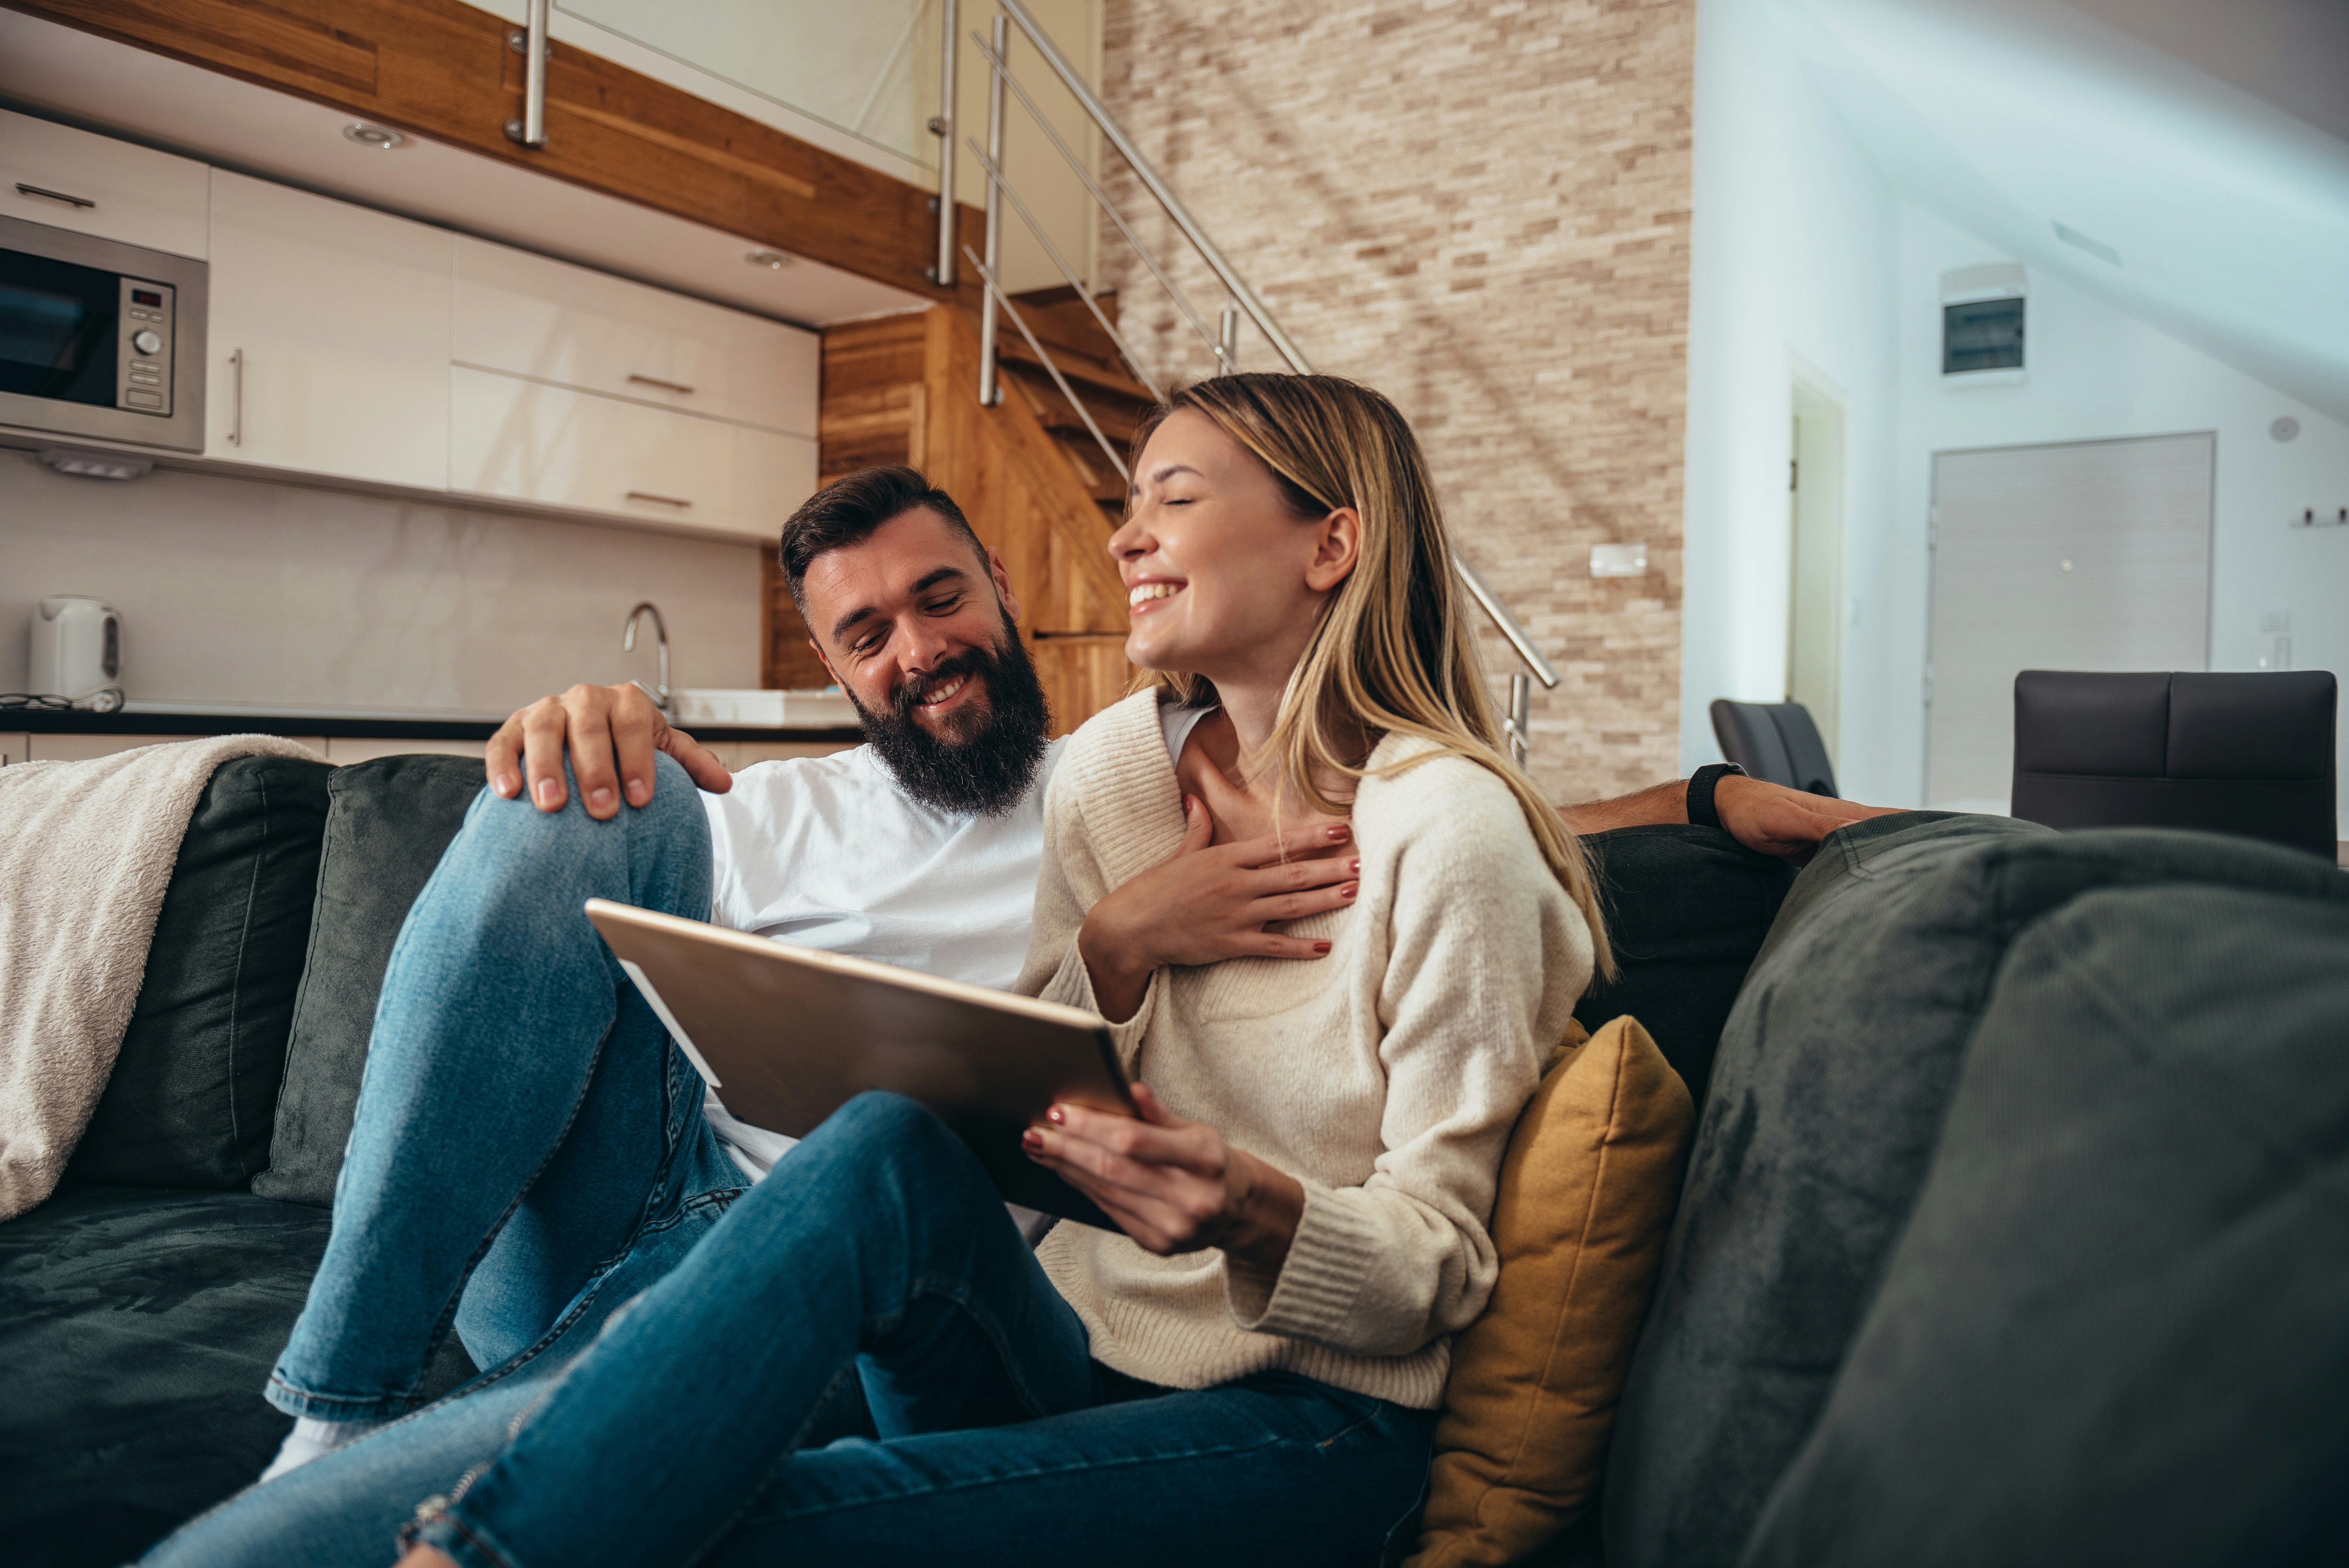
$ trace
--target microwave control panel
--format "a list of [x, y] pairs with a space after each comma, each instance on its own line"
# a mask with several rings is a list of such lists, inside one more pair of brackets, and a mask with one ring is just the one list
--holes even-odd
[[171, 285], [126, 276], [119, 279], [120, 299], [118, 338], [117, 406], [126, 410], [168, 418], [172, 414], [171, 375], [175, 289]]

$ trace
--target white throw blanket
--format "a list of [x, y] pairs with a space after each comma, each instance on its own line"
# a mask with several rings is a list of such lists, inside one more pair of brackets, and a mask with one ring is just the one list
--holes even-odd
[[107, 1084], [138, 997], [159, 913], [193, 807], [220, 763], [243, 755], [267, 755], [324, 760], [307, 748], [271, 736], [240, 735], [146, 747], [88, 761], [28, 763], [0, 768], [0, 1222], [31, 1210], [52, 1192]]

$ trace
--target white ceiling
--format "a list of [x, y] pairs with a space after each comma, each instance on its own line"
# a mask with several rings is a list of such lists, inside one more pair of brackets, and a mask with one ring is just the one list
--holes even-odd
[[802, 257], [778, 272], [745, 262], [752, 242], [419, 137], [388, 152], [355, 144], [341, 135], [351, 115], [12, 11], [0, 10], [0, 103], [122, 134], [173, 151], [809, 326], [924, 306], [918, 296]]
[[[1828, 98], [1893, 182], [2026, 264], [2057, 273], [2267, 384], [2349, 422], [2349, 0], [1775, 0], [1774, 8]], [[2057, 237], [2059, 223], [2118, 253], [2117, 266]]]

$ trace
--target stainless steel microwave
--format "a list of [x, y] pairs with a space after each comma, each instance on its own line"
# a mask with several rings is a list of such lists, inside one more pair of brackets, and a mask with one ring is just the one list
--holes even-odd
[[200, 452], [204, 445], [204, 377], [208, 266], [199, 261], [0, 215], [0, 426]]

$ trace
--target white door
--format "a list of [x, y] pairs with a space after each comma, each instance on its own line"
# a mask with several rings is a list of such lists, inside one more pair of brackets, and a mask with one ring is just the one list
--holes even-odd
[[453, 237], [449, 232], [216, 169], [212, 173], [211, 280], [206, 456], [226, 460], [432, 490], [449, 486], [449, 363]]
[[1939, 453], [1935, 456], [1932, 565], [1932, 625], [1927, 668], [1927, 802], [1943, 809], [2005, 810], [2012, 782], [2014, 676], [2026, 668], [2090, 671], [2199, 671], [2207, 665], [2209, 565], [2215, 435], [2195, 435]]
[[1787, 696], [1808, 710], [1832, 763], [1838, 755], [1841, 648], [1845, 598], [1842, 586], [1844, 428], [1843, 407], [1798, 380], [1794, 387], [1794, 425], [1790, 470], [1793, 551], [1790, 601]]

